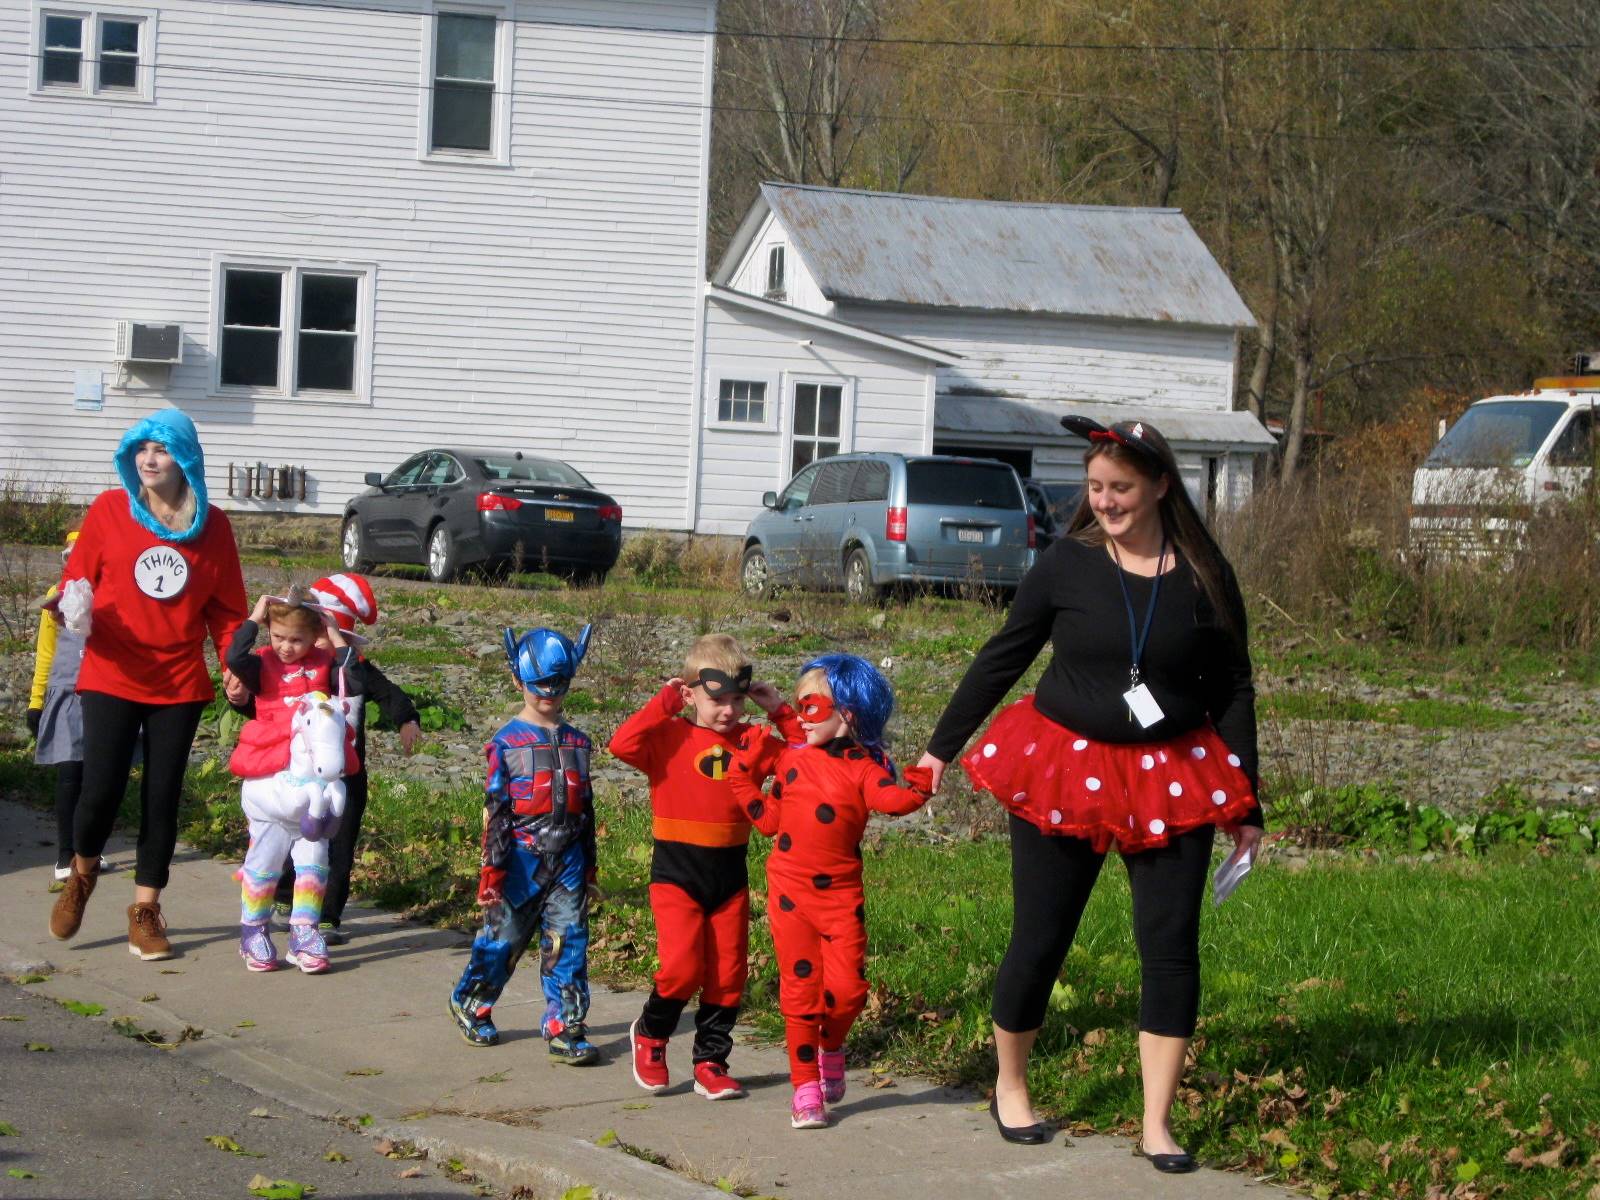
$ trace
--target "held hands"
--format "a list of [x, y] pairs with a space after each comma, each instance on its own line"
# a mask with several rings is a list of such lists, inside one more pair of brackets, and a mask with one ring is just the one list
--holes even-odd
[[905, 787], [913, 791], [919, 792], [925, 796], [931, 796], [936, 790], [933, 769], [921, 765], [904, 769], [902, 774]]
[[403, 756], [409, 757], [413, 755], [421, 738], [421, 732], [420, 724], [415, 720], [406, 722], [398, 730]]
[[242, 706], [247, 703], [250, 698], [251, 694], [245, 683], [225, 666], [222, 670], [222, 680], [225, 697], [229, 704]]
[[[912, 770], [921, 770], [926, 769], [929, 773], [931, 786], [928, 790], [930, 794], [937, 793], [942, 785], [942, 777], [948, 764], [926, 751]], [[907, 771], [908, 783], [910, 777]]]

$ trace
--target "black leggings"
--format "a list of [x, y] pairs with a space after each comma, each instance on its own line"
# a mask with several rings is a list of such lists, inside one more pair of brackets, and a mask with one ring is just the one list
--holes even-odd
[[83, 761], [64, 761], [56, 764], [55, 807], [58, 841], [57, 867], [66, 867], [70, 865], [73, 855], [74, 818], [82, 786], [83, 772]]
[[[992, 1013], [996, 1026], [1008, 1032], [1028, 1032], [1041, 1027], [1050, 995], [1105, 858], [1086, 839], [1044, 834], [1029, 822], [1013, 815], [1010, 820], [1014, 908], [1011, 940], [997, 977]], [[1131, 888], [1135, 939], [1141, 961], [1140, 1031], [1186, 1039], [1194, 1033], [1199, 999], [1199, 917], [1216, 830], [1207, 824], [1172, 838], [1168, 845], [1124, 857]]]
[[166, 888], [170, 866], [176, 843], [178, 806], [190, 751], [205, 701], [170, 704], [146, 704], [98, 692], [81, 691], [85, 752], [82, 791], [74, 818], [73, 847], [78, 856], [94, 859], [103, 852], [125, 792], [135, 749], [142, 728], [143, 770], [141, 788], [141, 813], [134, 882], [139, 887]]

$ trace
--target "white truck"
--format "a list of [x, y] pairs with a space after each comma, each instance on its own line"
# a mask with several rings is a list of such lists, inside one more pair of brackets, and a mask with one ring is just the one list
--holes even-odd
[[1600, 406], [1600, 355], [1578, 357], [1579, 374], [1536, 379], [1528, 392], [1493, 396], [1473, 403], [1445, 433], [1413, 476], [1409, 539], [1414, 550], [1437, 555], [1485, 555], [1515, 545], [1530, 514], [1541, 505], [1584, 497], [1594, 488], [1596, 406]]

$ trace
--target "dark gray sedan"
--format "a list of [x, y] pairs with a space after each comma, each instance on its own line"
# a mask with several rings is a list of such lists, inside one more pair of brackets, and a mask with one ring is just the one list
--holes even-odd
[[586, 584], [602, 580], [620, 552], [622, 509], [612, 497], [595, 489], [581, 473], [562, 461], [526, 455], [520, 452], [434, 449], [417, 453], [387, 475], [375, 472], [364, 476], [369, 488], [347, 504], [341, 536], [342, 561], [347, 570], [367, 570], [375, 563], [421, 563], [436, 583], [450, 579], [461, 567], [472, 565], [552, 572]]

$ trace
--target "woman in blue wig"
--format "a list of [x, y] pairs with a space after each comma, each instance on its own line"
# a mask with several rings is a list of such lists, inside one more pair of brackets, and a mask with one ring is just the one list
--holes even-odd
[[178, 409], [166, 409], [136, 423], [123, 437], [113, 458], [122, 486], [105, 491], [91, 504], [63, 575], [56, 605], [66, 626], [86, 639], [78, 682], [86, 749], [82, 790], [74, 821], [72, 870], [49, 918], [52, 935], [65, 940], [76, 934], [97, 880], [100, 859], [127, 784], [136, 745], [142, 748], [144, 764], [133, 905], [127, 909], [130, 952], [146, 961], [171, 957], [160, 902], [176, 842], [178, 805], [187, 761], [201, 713], [215, 695], [202, 648], [209, 634], [220, 660], [248, 606], [236, 546], [227, 516], [208, 504], [201, 447], [192, 420]]

